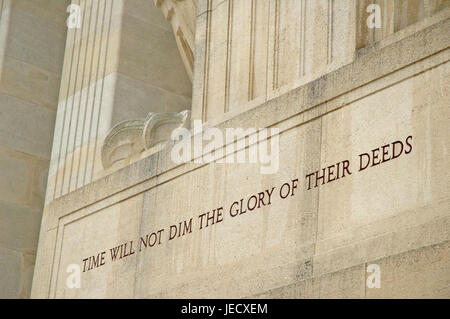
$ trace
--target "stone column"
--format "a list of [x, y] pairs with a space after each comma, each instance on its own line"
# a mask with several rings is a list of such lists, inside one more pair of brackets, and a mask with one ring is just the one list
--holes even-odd
[[91, 182], [104, 174], [100, 152], [104, 138], [112, 127], [122, 121], [137, 118], [145, 118], [149, 112], [176, 112], [190, 108], [191, 83], [178, 50], [171, 27], [159, 9], [149, 0], [73, 0], [72, 4], [80, 6], [81, 28], [69, 29], [67, 39], [58, 108], [46, 201], [48, 202]]
[[0, 31], [0, 298], [24, 298], [29, 297], [33, 272], [46, 185], [57, 105], [66, 34], [66, 8], [69, 1], [59, 0], [0, 0]]

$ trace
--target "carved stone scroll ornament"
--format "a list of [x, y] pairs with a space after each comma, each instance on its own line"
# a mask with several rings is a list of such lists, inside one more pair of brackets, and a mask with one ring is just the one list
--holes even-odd
[[190, 124], [190, 119], [191, 111], [186, 110], [178, 113], [149, 113], [146, 119], [143, 133], [144, 143], [145, 149], [149, 149], [163, 142], [171, 140], [172, 131], [180, 127], [189, 128]]
[[145, 123], [145, 119], [133, 119], [120, 122], [112, 128], [106, 137], [103, 143], [101, 153], [102, 162], [104, 169], [108, 169], [115, 164], [126, 161], [134, 155], [144, 151], [144, 146], [142, 138], [142, 134]]
[[127, 120], [119, 123], [112, 128], [105, 139], [102, 147], [101, 154], [102, 162], [104, 169], [108, 169], [114, 165], [121, 163], [126, 163], [134, 157], [144, 151], [154, 147], [171, 139], [172, 131], [179, 127], [189, 128], [190, 124], [190, 117], [191, 111], [186, 110], [178, 113], [173, 112], [167, 113], [156, 113], [150, 112], [146, 119], [137, 119]]

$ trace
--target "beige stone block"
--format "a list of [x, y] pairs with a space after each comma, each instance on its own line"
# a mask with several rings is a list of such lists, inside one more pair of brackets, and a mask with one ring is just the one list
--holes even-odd
[[330, 18], [329, 35], [331, 38], [329, 41], [331, 48], [329, 49], [331, 57], [329, 65], [327, 69], [328, 72], [337, 68], [343, 65], [351, 63], [354, 59], [355, 46], [356, 30], [355, 26], [356, 20], [355, 4], [354, 0], [344, 2], [332, 0], [332, 4], [330, 6]]
[[20, 287], [21, 289], [20, 291], [19, 298], [25, 299], [29, 299], [30, 297], [32, 285], [32, 279], [34, 274], [35, 256], [36, 258], [35, 252], [29, 253], [31, 252], [24, 252], [23, 254], [22, 283]]
[[307, 16], [314, 17], [311, 22], [313, 25], [311, 35], [309, 38], [307, 37], [305, 42], [306, 50], [305, 54], [306, 56], [306, 66], [306, 73], [310, 73], [315, 79], [326, 72], [326, 67], [332, 60], [332, 27], [331, 22], [332, 18], [332, 5], [333, 1], [325, 0], [320, 0], [311, 5], [307, 10]]
[[192, 101], [191, 97], [173, 94], [170, 92], [166, 92], [165, 97], [165, 106], [164, 110], [166, 110], [169, 112], [175, 112], [179, 110], [190, 110], [192, 106]]
[[12, 8], [16, 11], [20, 11], [30, 16], [36, 17], [43, 22], [58, 28], [67, 28], [66, 21], [67, 17], [65, 13], [68, 5], [70, 4], [70, 0], [37, 0], [33, 1], [23, 0], [14, 0], [10, 1], [5, 1], [5, 5]]
[[161, 11], [156, 7], [153, 1], [131, 0], [125, 0], [124, 3], [124, 13], [129, 15], [146, 23], [152, 24], [153, 26], [158, 28], [162, 28], [168, 31], [172, 31], [170, 24], [165, 20], [163, 15]]
[[[207, 83], [212, 91], [205, 93], [214, 96], [221, 93], [220, 88], [224, 91], [223, 101], [224, 107], [220, 112], [238, 111], [246, 108], [249, 102], [257, 98], [264, 99], [266, 92], [267, 70], [267, 48], [269, 5], [269, 1], [230, 1], [219, 5], [208, 17], [212, 22], [211, 30], [207, 30], [208, 39], [204, 39], [205, 43], [197, 43], [197, 49], [203, 50], [205, 46], [209, 49], [218, 47], [220, 56], [210, 58], [219, 59], [225, 57], [226, 61], [223, 63], [218, 60], [218, 65], [210, 59], [206, 62], [203, 52], [197, 67], [202, 67], [201, 63], [207, 63], [208, 77], [210, 68], [223, 68], [224, 75], [220, 74], [221, 79], [211, 74], [211, 79], [215, 78], [214, 83]], [[203, 22], [196, 27], [202, 32]], [[208, 107], [218, 108], [211, 103]], [[202, 16], [197, 19], [205, 20]], [[222, 49], [227, 52], [220, 53]], [[200, 73], [204, 73], [201, 68]], [[218, 37], [217, 41], [214, 37]]]
[[[445, 150], [448, 140], [445, 129], [440, 130], [441, 134], [433, 136], [427, 133], [445, 125], [442, 119], [447, 112], [441, 87], [445, 81], [442, 75], [447, 73], [447, 66], [443, 65], [429, 72], [407, 80], [363, 99], [345, 108], [325, 116], [323, 120], [322, 152], [321, 167], [325, 167], [346, 159], [351, 161], [351, 176], [325, 185], [320, 186], [319, 238], [325, 238], [354, 226], [359, 226], [409, 210], [415, 207], [430, 204], [432, 199], [442, 198], [448, 187], [440, 183], [447, 179], [443, 176], [438, 177], [432, 173], [436, 169], [429, 166], [429, 174], [423, 164], [446, 162]], [[413, 136], [413, 149], [411, 153], [363, 171], [359, 172], [360, 161], [358, 155], [399, 140], [404, 141], [409, 135]], [[419, 83], [429, 83], [426, 87], [422, 85], [418, 88]], [[431, 188], [434, 183], [441, 186]]]
[[[306, 45], [305, 41], [306, 37], [304, 28], [310, 23], [314, 21], [313, 16], [320, 20], [321, 15], [316, 14], [312, 10], [313, 15], [307, 13], [308, 10], [314, 9], [325, 1], [315, 1], [312, 3], [303, 3], [303, 1], [290, 0], [288, 1], [278, 1], [273, 9], [276, 16], [274, 31], [274, 41], [275, 45], [273, 49], [274, 51], [274, 79], [273, 88], [275, 89], [289, 84], [291, 85], [300, 77], [304, 75], [304, 66]], [[305, 21], [308, 16], [312, 17], [310, 21]], [[326, 26], [326, 21], [321, 21], [322, 24]]]
[[197, 8], [196, 13], [197, 17], [198, 17], [203, 14], [209, 9], [210, 9], [208, 5], [210, 1], [208, 0], [197, 0], [196, 3]]
[[165, 90], [161, 88], [133, 78], [118, 73], [115, 89], [114, 108], [112, 119], [112, 126], [122, 121], [134, 118], [146, 118], [149, 112], [154, 112], [158, 113], [165, 112], [179, 112], [190, 108], [190, 98], [187, 96], [181, 96]]
[[313, 298], [364, 298], [365, 294], [365, 270], [364, 265], [361, 265], [350, 268], [341, 270], [337, 272], [318, 277], [313, 279]]
[[[59, 78], [61, 72], [64, 53], [64, 48], [67, 26], [56, 25], [50, 22], [13, 7], [8, 32], [8, 41], [5, 53], [8, 56], [52, 73]], [[57, 10], [61, 8], [56, 8], [52, 10]], [[23, 3], [24, 1], [18, 1]]]
[[[273, 205], [235, 218], [229, 216], [229, 208], [233, 200], [238, 200], [242, 194], [251, 194], [273, 186], [280, 186], [280, 180], [289, 180], [301, 175], [313, 165], [317, 151], [320, 123], [315, 122], [297, 131], [289, 131], [281, 136], [281, 170], [275, 175], [258, 175], [258, 165], [242, 164], [211, 164], [162, 185], [146, 193], [144, 201], [144, 211], [166, 211], [167, 214], [143, 214], [141, 229], [147, 234], [169, 226], [193, 217], [193, 233], [179, 239], [147, 249], [139, 255], [137, 273], [136, 297], [162, 296], [167, 297], [187, 296], [200, 297], [208, 293], [215, 297], [247, 296], [259, 291], [281, 286], [311, 275], [311, 261], [312, 247], [308, 245], [314, 240], [316, 227], [316, 192], [305, 193], [301, 191], [288, 201], [280, 200], [279, 195], [274, 194]], [[199, 231], [198, 215], [221, 205], [224, 209], [224, 222]], [[150, 287], [144, 284], [148, 278], [160, 278]], [[210, 190], [226, 187], [227, 191], [211, 194]], [[197, 278], [203, 283], [194, 285], [192, 278]], [[224, 289], [224, 281], [233, 283]], [[185, 185], [190, 185], [190, 189], [186, 194]], [[223, 270], [217, 274], [218, 267]], [[256, 275], [261, 280], [254, 280]], [[247, 183], [251, 178], [253, 182]]]
[[380, 6], [381, 14], [381, 28], [377, 28], [369, 29], [367, 25], [367, 20], [370, 14], [367, 11], [368, 6], [373, 3], [372, 1], [362, 0], [356, 0], [356, 49], [359, 49], [369, 44], [382, 40], [395, 32], [394, 27], [395, 1], [383, 0], [378, 1], [376, 4]]
[[51, 143], [53, 136], [53, 131], [55, 123], [55, 112], [38, 104], [31, 103], [25, 100], [6, 94], [0, 93], [0, 111], [1, 115], [0, 120], [0, 140], [2, 145], [26, 153], [45, 159], [50, 159]]
[[449, 242], [447, 241], [440, 244], [421, 248], [383, 259], [374, 261], [372, 263], [379, 265], [381, 277], [381, 288], [366, 289], [366, 298], [442, 298], [446, 299], [450, 297], [448, 287], [450, 286], [449, 263]]
[[18, 97], [29, 102], [42, 105], [52, 110], [56, 110], [58, 98], [60, 76], [41, 68], [18, 60], [12, 57], [6, 56], [3, 61], [1, 68], [0, 91], [6, 94]]
[[422, 19], [423, 19], [424, 15], [424, 0], [414, 0], [410, 1], [400, 0], [395, 1], [394, 26], [394, 31], [400, 30], [412, 24], [417, 22]]
[[224, 1], [217, 5], [213, 4], [213, 9], [209, 14], [209, 25], [207, 31], [210, 37], [206, 39], [207, 53], [208, 57], [206, 61], [205, 79], [206, 91], [203, 92], [205, 101], [204, 104], [204, 110], [205, 114], [203, 116], [204, 120], [208, 121], [220, 114], [225, 113], [227, 109], [226, 98], [227, 91], [225, 85], [227, 78], [227, 69], [228, 67], [227, 56], [229, 49], [229, 41], [228, 34], [230, 7], [229, 1]]
[[30, 180], [32, 180], [33, 172], [33, 167], [29, 156], [3, 149], [1, 151], [2, 155], [0, 159], [0, 170], [2, 173], [2, 177], [0, 181], [0, 194], [2, 200], [10, 202], [21, 203], [26, 202], [30, 189]]
[[34, 258], [34, 254], [26, 253], [2, 247], [0, 247], [0, 297], [6, 299], [29, 298], [31, 287], [31, 280], [33, 272]]
[[[429, 214], [434, 217], [432, 221], [420, 224], [420, 218], [413, 215], [406, 215], [404, 221], [397, 219], [391, 219], [387, 220], [383, 223], [375, 223], [368, 226], [370, 227], [355, 228], [347, 234], [343, 233], [335, 237], [328, 240], [328, 246], [322, 242], [318, 242], [316, 246], [316, 254], [314, 260], [314, 274], [315, 276], [336, 271], [339, 269], [346, 268], [363, 263], [408, 251], [443, 242], [448, 240], [449, 236], [449, 217], [443, 217], [435, 216], [433, 210], [427, 209], [419, 211], [419, 214]], [[436, 208], [436, 210], [441, 210], [445, 209], [448, 204]], [[412, 222], [420, 225], [415, 226], [411, 226]], [[383, 229], [382, 235], [376, 233]], [[405, 227], [408, 221], [410, 225]], [[433, 218], [428, 216], [429, 219]]]
[[1, 231], [0, 238], [0, 245], [17, 250], [31, 252], [36, 252], [41, 219], [41, 211], [23, 206], [2, 202], [0, 204], [0, 217], [2, 221], [0, 227]]
[[[108, 298], [129, 298], [133, 296], [134, 285], [129, 284], [134, 281], [134, 274], [136, 259], [136, 253], [121, 260], [111, 261], [109, 249], [126, 242], [134, 241], [134, 248], [137, 244], [136, 234], [139, 228], [140, 215], [142, 211], [142, 196], [137, 196], [122, 203], [110, 207], [64, 226], [64, 233], [59, 237], [62, 242], [58, 266], [61, 271], [57, 272], [56, 290], [52, 290], [57, 298], [103, 297]], [[91, 256], [95, 256], [102, 251], [106, 252], [106, 262], [104, 266], [81, 272], [81, 289], [69, 289], [66, 285], [67, 274], [65, 270], [71, 264], [78, 264], [84, 270], [83, 259]], [[105, 225], [101, 232], [97, 229], [99, 224]]]
[[23, 259], [22, 254], [18, 251], [13, 250], [2, 247], [0, 247], [0, 274], [1, 278], [0, 293], [1, 298], [11, 298], [9, 299], [17, 298], [20, 292], [21, 278], [21, 272], [17, 270], [22, 268]]
[[53, 266], [55, 251], [55, 245], [57, 237], [57, 229], [55, 228], [48, 230], [48, 220], [46, 220], [46, 215], [44, 212], [44, 217], [42, 221], [40, 234], [39, 235], [39, 245], [35, 265], [35, 271], [36, 275], [33, 276], [31, 295], [31, 298], [48, 298], [50, 291], [49, 292]]
[[[118, 71], [123, 74], [145, 82], [152, 85], [181, 95], [190, 96], [192, 88], [190, 81], [184, 69], [183, 63], [180, 57], [172, 32], [160, 28], [156, 28], [150, 24], [135, 19], [125, 14], [123, 18], [120, 52], [120, 59], [118, 67]], [[149, 61], [155, 61], [150, 64]]]
[[365, 270], [364, 265], [360, 265], [321, 276], [299, 281], [293, 284], [275, 289], [259, 295], [248, 297], [265, 298], [297, 299], [314, 298], [333, 299], [361, 298], [365, 298]]
[[1, 33], [0, 94], [0, 173], [1, 177], [0, 186], [0, 244], [2, 248], [0, 260], [1, 276], [0, 296], [11, 298], [28, 298], [30, 294], [34, 262], [42, 211], [51, 141], [53, 137], [54, 120], [57, 102], [66, 31], [65, 18], [65, 1], [28, 1], [8, 1], [2, 1]]
[[208, 55], [207, 38], [207, 30], [209, 15], [207, 14], [199, 15], [196, 20], [195, 47], [194, 67], [195, 71], [193, 75], [192, 104], [192, 119], [203, 119], [204, 93], [206, 89], [205, 74], [207, 71], [206, 59]]

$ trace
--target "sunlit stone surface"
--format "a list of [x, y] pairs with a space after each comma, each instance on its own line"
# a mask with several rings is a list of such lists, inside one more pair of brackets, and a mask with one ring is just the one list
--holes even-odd
[[[188, 298], [388, 298], [450, 298], [450, 179], [449, 170], [450, 0], [316, 0], [2, 0], [1, 5], [0, 40], [0, 297], [20, 298]], [[80, 6], [80, 28], [66, 26], [69, 4]], [[256, 140], [227, 138], [228, 129], [256, 130]], [[275, 172], [261, 173], [261, 162], [250, 160], [253, 153], [261, 160], [267, 155], [277, 163]], [[173, 149], [181, 143], [190, 151], [187, 164], [175, 161]], [[371, 269], [380, 270], [380, 288], [372, 288]], [[175, 127], [189, 133], [182, 139], [170, 140]], [[195, 131], [199, 120], [205, 132]], [[269, 127], [277, 132], [264, 135]]]

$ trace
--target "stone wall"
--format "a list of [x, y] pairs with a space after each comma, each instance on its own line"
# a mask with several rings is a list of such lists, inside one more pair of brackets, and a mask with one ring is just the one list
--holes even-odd
[[65, 12], [68, 1], [60, 0], [1, 0], [0, 5], [0, 192], [0, 298], [28, 298], [30, 293], [46, 186], [57, 106], [61, 71], [63, 63], [66, 32]]
[[[197, 14], [194, 91], [192, 111], [194, 119], [200, 119], [213, 125], [320, 77], [325, 74], [353, 61], [359, 50], [369, 44], [375, 43], [420, 21], [424, 21], [450, 6], [449, 0], [392, 0], [380, 1], [348, 0], [344, 1], [332, 0], [253, 0], [249, 1], [231, 0], [199, 0]], [[368, 29], [366, 21], [370, 14], [366, 10], [370, 2], [381, 6], [381, 28]]]
[[[199, 12], [197, 25], [209, 26], [211, 33], [198, 33], [197, 44], [212, 43], [206, 51], [210, 65], [203, 85], [199, 79], [206, 73], [194, 74], [196, 84], [193, 111], [201, 109], [200, 117], [209, 120], [211, 114], [217, 114], [217, 128], [280, 128], [280, 168], [275, 174], [261, 175], [258, 164], [174, 164], [167, 148], [52, 201], [45, 206], [32, 297], [52, 298], [111, 297], [136, 298], [174, 297], [186, 298], [203, 297], [217, 298], [228, 297], [431, 297], [446, 298], [450, 297], [449, 248], [450, 235], [448, 153], [450, 138], [448, 128], [449, 106], [450, 13], [447, 9], [403, 29], [353, 55], [356, 43], [342, 48], [347, 54], [337, 54], [330, 64], [330, 46], [312, 45], [305, 52], [305, 71], [310, 78], [327, 71], [318, 78], [282, 93], [271, 93], [274, 82], [236, 78], [238, 70], [248, 74], [248, 50], [233, 50], [227, 56], [227, 33], [219, 32], [220, 26], [228, 24], [230, 33], [252, 19], [235, 17], [230, 25], [230, 13], [237, 13], [231, 2], [255, 18], [255, 12], [278, 12], [280, 19], [303, 10], [310, 12], [312, 21], [317, 21], [316, 37], [310, 34], [305, 41], [330, 44], [328, 21], [328, 1], [314, 1], [315, 5], [287, 8], [289, 0], [277, 7], [260, 5], [249, 7], [255, 1], [208, 1], [209, 5]], [[292, 63], [293, 76], [279, 78], [277, 90], [298, 80], [300, 46], [293, 51], [287, 47], [295, 44], [286, 33], [299, 28], [277, 27], [279, 38], [277, 54], [282, 62], [275, 70], [279, 71]], [[317, 187], [308, 187], [308, 175], [346, 160], [350, 161], [352, 174]], [[373, 155], [383, 147], [393, 153], [393, 142], [411, 146], [399, 156], [360, 171], [359, 155], [365, 153]], [[267, 196], [260, 207], [241, 213], [235, 211], [239, 203], [274, 189], [270, 205]], [[381, 289], [368, 289], [366, 283], [366, 266], [373, 263], [379, 265], [381, 272]], [[81, 270], [81, 288], [69, 288], [67, 282], [69, 265], [79, 265]], [[222, 211], [222, 221], [201, 228], [199, 215]], [[270, 62], [257, 70], [262, 73], [262, 79], [274, 79], [272, 60], [255, 55], [251, 59]], [[192, 219], [192, 224], [183, 235], [170, 240], [170, 228]], [[252, 97], [263, 96], [263, 101], [251, 109], [245, 102], [249, 100], [247, 83], [254, 83]], [[278, 193], [285, 182], [296, 191], [283, 200]], [[227, 105], [232, 109], [241, 104], [238, 116], [220, 117]], [[204, 53], [196, 50], [196, 65], [204, 65]], [[123, 251], [122, 257], [112, 262], [111, 253], [114, 249]], [[258, 43], [258, 32], [254, 31], [250, 43]], [[274, 27], [272, 23], [257, 23], [261, 28]], [[196, 104], [201, 97], [204, 92], [207, 104]], [[230, 79], [230, 87], [219, 85], [224, 79]], [[274, 25], [297, 23], [287, 19]], [[353, 16], [349, 11], [338, 11], [345, 17]], [[338, 68], [348, 57], [353, 61]], [[234, 33], [245, 39], [246, 32]], [[232, 41], [231, 47], [240, 45], [239, 41]], [[260, 92], [256, 86], [265, 83]], [[326, 14], [314, 16], [322, 10]], [[98, 261], [93, 267], [92, 257]]]

